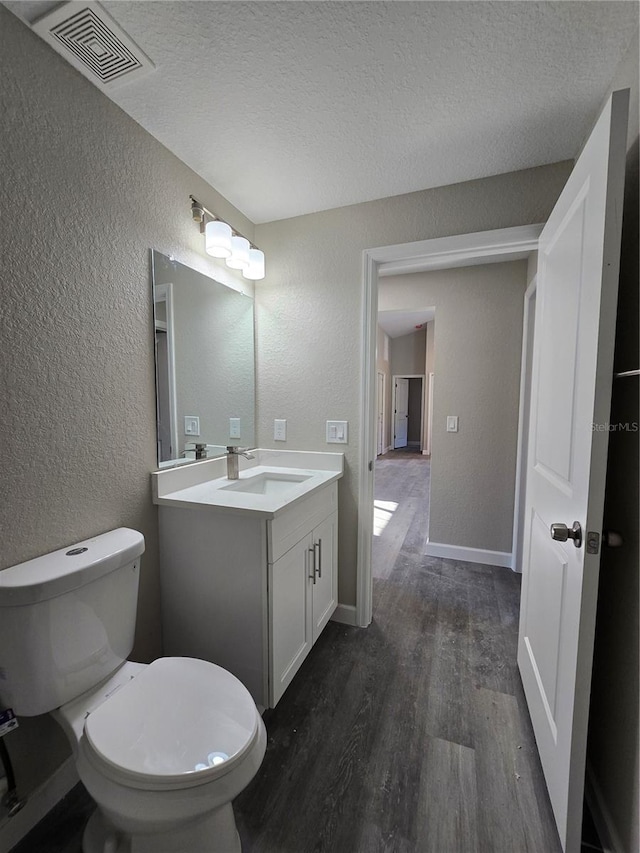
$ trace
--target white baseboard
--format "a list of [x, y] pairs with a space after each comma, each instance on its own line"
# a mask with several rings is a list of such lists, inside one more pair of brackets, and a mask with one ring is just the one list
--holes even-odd
[[13, 816], [0, 825], [0, 850], [8, 851], [21, 841], [72, 788], [78, 783], [79, 779], [73, 757], [69, 756], [55, 772], [30, 794], [28, 799], [23, 808]]
[[624, 847], [620, 839], [611, 814], [606, 804], [603, 794], [591, 765], [587, 762], [585, 782], [585, 797], [602, 846], [605, 853], [624, 853]]
[[349, 605], [338, 604], [336, 609], [332, 615], [330, 620], [344, 624], [353, 626], [357, 626], [356, 607]]
[[425, 555], [475, 563], [479, 563], [496, 566], [510, 568], [512, 567], [512, 554], [509, 552], [493, 551], [487, 550], [427, 541], [425, 548]]

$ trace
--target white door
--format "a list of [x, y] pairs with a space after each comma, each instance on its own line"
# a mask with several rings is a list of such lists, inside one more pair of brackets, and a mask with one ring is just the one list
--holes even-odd
[[[544, 772], [562, 844], [567, 853], [579, 852], [589, 703], [603, 511], [613, 359], [625, 159], [628, 91], [613, 94], [580, 156], [540, 238], [526, 497], [522, 595], [518, 661]], [[549, 526], [560, 523], [571, 529], [575, 521], [582, 529], [582, 543], [552, 539]]]
[[377, 455], [381, 455], [384, 451], [384, 373], [378, 371], [377, 376]]
[[408, 393], [409, 379], [395, 378], [395, 385], [394, 426], [394, 448], [401, 448], [407, 446], [408, 415]]

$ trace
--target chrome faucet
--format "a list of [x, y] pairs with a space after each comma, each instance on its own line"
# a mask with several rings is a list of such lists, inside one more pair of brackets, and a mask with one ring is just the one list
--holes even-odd
[[244, 448], [233, 446], [227, 446], [227, 478], [231, 480], [237, 480], [239, 477], [239, 472], [238, 457], [241, 455], [248, 459], [254, 459], [255, 457], [248, 448]]

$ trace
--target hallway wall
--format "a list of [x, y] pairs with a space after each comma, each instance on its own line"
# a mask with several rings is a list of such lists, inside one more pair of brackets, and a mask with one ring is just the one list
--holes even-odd
[[417, 331], [390, 339], [390, 367], [392, 375], [420, 375], [424, 373], [426, 360], [426, 329]]

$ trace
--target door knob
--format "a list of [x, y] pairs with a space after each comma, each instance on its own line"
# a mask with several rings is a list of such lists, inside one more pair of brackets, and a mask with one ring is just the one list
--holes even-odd
[[551, 524], [550, 529], [552, 539], [556, 541], [565, 542], [569, 539], [572, 539], [575, 547], [580, 549], [582, 542], [582, 529], [580, 524], [578, 521], [574, 521], [572, 527], [568, 529], [567, 525], [560, 523]]

